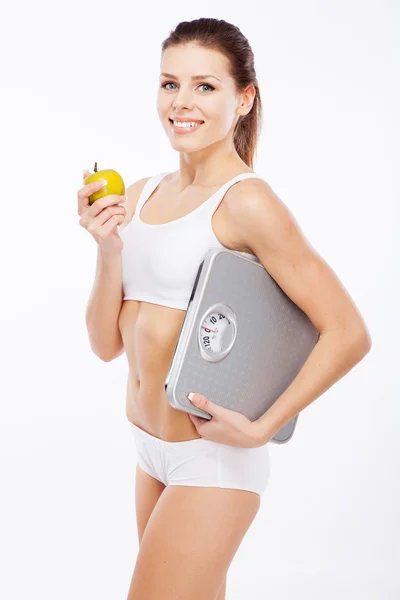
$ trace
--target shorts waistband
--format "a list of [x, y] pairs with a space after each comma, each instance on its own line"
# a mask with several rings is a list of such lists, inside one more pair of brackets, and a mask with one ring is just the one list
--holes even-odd
[[187, 445], [192, 446], [196, 444], [205, 445], [209, 445], [214, 443], [204, 439], [202, 437], [193, 439], [173, 442], [169, 442], [162, 439], [154, 436], [142, 429], [130, 421], [128, 421], [134, 434], [146, 441], [165, 447], [167, 446], [177, 448]]
[[159, 445], [163, 445], [165, 442], [161, 439], [154, 436], [142, 429], [133, 423], [129, 421], [129, 424], [135, 435], [136, 435], [140, 437], [145, 440], [150, 440], [154, 443], [158, 443]]

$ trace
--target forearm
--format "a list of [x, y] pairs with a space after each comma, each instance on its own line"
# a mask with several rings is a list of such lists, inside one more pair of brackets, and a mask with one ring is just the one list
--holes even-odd
[[98, 248], [95, 279], [86, 311], [86, 324], [91, 346], [96, 355], [105, 360], [110, 360], [119, 348], [123, 348], [123, 344], [118, 324], [118, 319], [122, 301], [122, 259], [121, 254], [105, 254]]
[[285, 425], [352, 369], [370, 350], [369, 340], [362, 337], [348, 334], [339, 330], [322, 333], [318, 341], [298, 374], [289, 386], [266, 412], [256, 421], [258, 434], [262, 443], [266, 443]]

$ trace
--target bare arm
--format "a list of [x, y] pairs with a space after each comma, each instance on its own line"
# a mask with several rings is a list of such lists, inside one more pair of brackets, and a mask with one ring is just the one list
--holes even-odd
[[228, 204], [231, 229], [240, 243], [254, 252], [270, 275], [287, 295], [301, 308], [320, 332], [320, 338], [300, 371], [290, 385], [264, 414], [256, 421], [257, 435], [262, 444], [266, 443], [285, 425], [347, 373], [368, 353], [372, 345], [372, 338], [360, 312], [334, 271], [314, 249], [303, 234], [292, 213], [264, 181], [247, 180], [236, 185], [237, 193], [231, 196], [232, 201]]
[[[122, 253], [110, 253], [104, 252], [98, 247], [95, 279], [86, 310], [86, 325], [92, 350], [102, 361], [109, 362], [121, 355], [124, 351], [123, 342], [118, 322], [123, 297], [122, 286]], [[144, 178], [136, 182], [127, 188], [126, 193], [128, 199], [126, 206], [126, 216], [120, 227], [120, 231], [129, 223], [134, 214], [139, 196], [148, 178]]]
[[86, 323], [91, 347], [94, 353], [105, 362], [109, 362], [124, 352], [122, 337], [118, 325], [118, 319], [122, 303], [122, 259], [121, 254], [104, 254], [98, 247], [95, 279], [86, 311]]

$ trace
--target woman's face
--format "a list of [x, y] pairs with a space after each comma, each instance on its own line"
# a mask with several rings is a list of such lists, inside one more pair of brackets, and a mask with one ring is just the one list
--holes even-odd
[[[167, 48], [162, 56], [159, 88], [157, 98], [157, 110], [162, 124], [174, 149], [186, 152], [198, 151], [207, 146], [224, 139], [233, 131], [239, 116], [237, 110], [241, 99], [235, 88], [233, 79], [228, 75], [228, 62], [224, 55], [217, 51], [204, 48], [191, 44], [186, 44]], [[190, 121], [203, 121], [199, 126], [184, 129], [176, 127], [170, 121], [174, 119]], [[198, 79], [192, 79], [199, 75], [203, 76]]]

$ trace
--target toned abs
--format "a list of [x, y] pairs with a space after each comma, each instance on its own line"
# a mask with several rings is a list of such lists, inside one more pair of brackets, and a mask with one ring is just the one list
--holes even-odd
[[152, 435], [168, 441], [182, 441], [200, 437], [188, 414], [172, 407], [167, 400], [165, 392], [165, 383], [186, 311], [135, 300], [125, 300], [119, 318], [119, 325], [129, 366], [126, 403], [126, 415], [128, 419]]
[[[119, 317], [119, 324], [129, 368], [126, 402], [126, 416], [130, 421], [154, 436], [170, 442], [184, 441], [201, 437], [198, 433], [188, 414], [171, 406], [166, 398], [165, 383], [186, 312], [187, 311], [138, 300], [124, 300]], [[153, 193], [140, 213], [142, 218], [147, 215], [146, 222], [166, 222], [179, 218], [194, 209], [216, 191], [220, 185], [188, 195], [180, 203], [176, 200], [175, 206], [171, 199], [177, 198], [174, 177], [167, 177]], [[225, 212], [223, 199], [212, 216], [212, 227], [221, 244], [230, 249], [249, 253], [249, 249], [241, 247], [233, 240], [227, 225], [227, 216]], [[225, 195], [232, 194], [232, 187]]]

